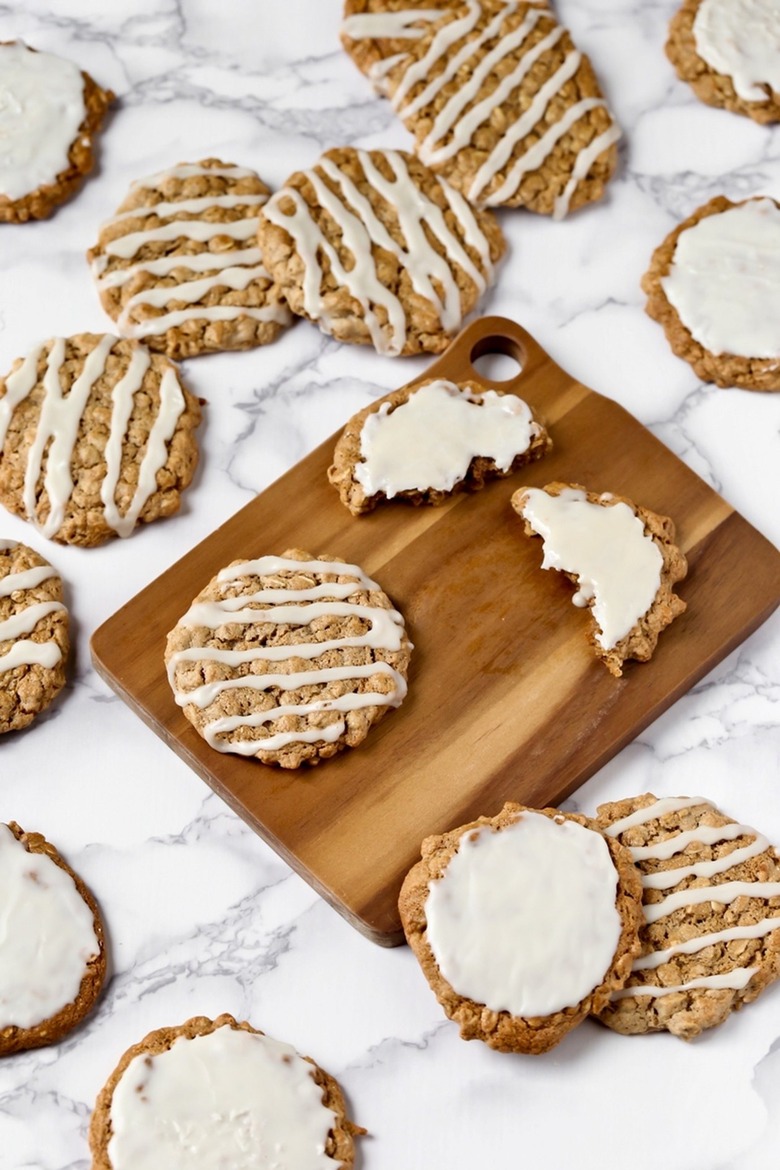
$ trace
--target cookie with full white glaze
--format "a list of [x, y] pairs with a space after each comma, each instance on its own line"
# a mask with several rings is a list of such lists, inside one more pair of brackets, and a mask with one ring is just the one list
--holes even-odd
[[0, 734], [21, 729], [29, 725], [59, 694], [66, 682], [66, 664], [69, 648], [69, 615], [63, 601], [62, 581], [56, 569], [34, 550], [21, 543], [0, 538]]
[[250, 561], [235, 561], [220, 572], [198, 596], [168, 636], [165, 659], [174, 699], [198, 732], [214, 750], [254, 757], [264, 763], [293, 768], [327, 759], [345, 748], [359, 745], [376, 722], [404, 700], [411, 645], [401, 616], [382, 589], [357, 566], [329, 557], [314, 557], [301, 550], [289, 550], [281, 556], [266, 556]]
[[384, 500], [399, 499], [416, 504], [440, 504], [457, 490], [480, 490], [489, 479], [504, 477], [547, 454], [552, 444], [545, 428], [534, 416], [529, 406], [516, 395], [485, 388], [474, 382], [429, 379], [386, 395], [351, 418], [336, 445], [328, 477], [353, 515], [368, 513]]
[[0, 92], [4, 95], [0, 107], [0, 222], [20, 223], [45, 218], [74, 192], [94, 166], [94, 139], [102, 124], [115, 94], [103, 89], [73, 62], [50, 53], [37, 51], [20, 41], [0, 43]]
[[687, 1040], [722, 1022], [735, 1010], [752, 1001], [780, 975], [780, 861], [777, 850], [762, 834], [724, 814], [703, 797], [660, 798], [647, 794], [599, 806], [596, 821], [603, 832], [630, 851], [642, 880], [644, 921], [640, 931], [641, 949], [625, 987], [612, 993], [609, 1003], [597, 1013], [602, 1022], [620, 1033], [633, 1034], [664, 1030]]
[[10, 373], [0, 380], [0, 502], [12, 512], [33, 523], [48, 539], [88, 547], [98, 545], [115, 536], [128, 537], [139, 525], [173, 514], [180, 506], [181, 492], [190, 484], [199, 455], [195, 434], [201, 415], [199, 401], [184, 388], [175, 367], [166, 358], [135, 342], [108, 335], [82, 334], [46, 341], [14, 364]]
[[626, 660], [649, 661], [656, 648], [660, 634], [687, 606], [672, 588], [687, 575], [687, 560], [675, 541], [675, 527], [672, 520], [611, 492], [594, 493], [577, 484], [551, 483], [542, 488], [520, 487], [512, 497], [512, 506], [524, 521], [526, 535], [542, 537], [544, 553], [541, 568], [559, 570], [575, 584], [574, 605], [588, 608], [594, 621], [589, 635], [595, 652], [612, 674], [619, 678]]
[[504, 237], [493, 213], [473, 209], [458, 191], [405, 151], [346, 148], [329, 149], [311, 169], [294, 173], [259, 212], [259, 238], [266, 265], [294, 313], [309, 318], [340, 341], [373, 345], [379, 353], [392, 356], [443, 352], [494, 278], [494, 267], [505, 249]]
[[600, 1010], [629, 976], [633, 958], [639, 951], [638, 933], [641, 921], [641, 882], [628, 850], [601, 835], [593, 820], [554, 809], [535, 810], [509, 802], [496, 817], [485, 817], [422, 842], [422, 857], [405, 878], [398, 903], [405, 936], [446, 1015], [458, 1023], [463, 1039], [479, 1039], [498, 1051], [541, 1054], [554, 1046], [590, 1012]]
[[142, 341], [151, 349], [177, 359], [226, 350], [242, 350], [272, 342], [294, 320], [278, 287], [267, 272], [256, 237], [259, 212], [271, 191], [254, 171], [210, 158], [194, 163], [182, 163], [133, 183], [115, 216], [102, 225], [97, 244], [87, 253], [102, 303], [122, 336]]
[[766, 391], [780, 391], [780, 341], [776, 324], [780, 310], [780, 203], [769, 197], [759, 196], [736, 203], [721, 195], [705, 203], [676, 227], [656, 249], [642, 281], [648, 315], [661, 324], [672, 351], [690, 364], [699, 378], [719, 386]]
[[770, 124], [780, 120], [780, 24], [775, 0], [686, 0], [670, 22], [666, 53], [680, 78], [689, 84], [699, 99], [707, 104], [744, 115], [761, 124]]
[[0, 824], [0, 952], [0, 1056], [56, 1043], [78, 1026], [94, 1007], [106, 976], [106, 960], [104, 930], [100, 912], [92, 894], [55, 848], [41, 834], [24, 832], [16, 823]]
[[192, 1166], [228, 1167], [232, 1170], [266, 1170], [273, 1165], [290, 1170], [351, 1170], [355, 1156], [355, 1137], [366, 1131], [349, 1120], [340, 1084], [308, 1056], [225, 1013], [213, 1020], [197, 1016], [178, 1026], [157, 1029], [126, 1051], [98, 1096], [89, 1131], [93, 1170], [190, 1170]]

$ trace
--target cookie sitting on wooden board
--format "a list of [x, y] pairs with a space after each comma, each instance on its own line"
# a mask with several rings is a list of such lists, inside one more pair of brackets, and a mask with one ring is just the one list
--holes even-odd
[[383, 81], [397, 114], [416, 138], [415, 152], [436, 173], [442, 175], [476, 207], [519, 206], [560, 220], [570, 211], [601, 198], [617, 164], [617, 142], [621, 133], [607, 106], [589, 59], [576, 48], [568, 31], [557, 23], [550, 11], [525, 2], [484, 6], [473, 0], [442, 15], [387, 72]]
[[199, 402], [181, 384], [176, 368], [162, 355], [152, 354], [141, 344], [107, 335], [82, 334], [48, 341], [15, 362], [10, 373], [0, 380], [0, 501], [10, 511], [33, 523], [48, 539], [90, 548], [116, 536], [127, 537], [140, 525], [178, 511], [181, 495], [192, 479], [199, 455], [195, 434], [201, 415]]
[[593, 493], [576, 484], [551, 483], [542, 488], [519, 488], [512, 497], [512, 506], [524, 520], [526, 535], [543, 537], [543, 569], [559, 569], [578, 587], [572, 599], [574, 605], [590, 608], [594, 626], [591, 636], [595, 651], [613, 675], [620, 677], [626, 659], [647, 661], [654, 652], [660, 634], [687, 606], [673, 591], [673, 586], [687, 574], [687, 561], [675, 542], [674, 522], [613, 493]]
[[499, 1051], [538, 1054], [548, 1051], [591, 1012], [600, 1010], [629, 976], [633, 958], [639, 951], [638, 933], [642, 919], [640, 877], [627, 850], [602, 835], [592, 820], [553, 809], [534, 810], [509, 802], [495, 818], [483, 818], [423, 842], [421, 859], [405, 877], [398, 904], [405, 935], [447, 1016], [459, 1024], [463, 1039], [479, 1039]]
[[348, 1119], [343, 1094], [338, 1082], [308, 1057], [301, 1056], [295, 1049], [226, 1014], [214, 1020], [197, 1016], [179, 1026], [156, 1029], [126, 1052], [98, 1096], [89, 1132], [93, 1170], [186, 1170], [196, 1167], [224, 1167], [233, 1170], [268, 1170], [271, 1166], [296, 1170], [351, 1170], [355, 1157], [355, 1137], [366, 1132]]
[[91, 1011], [102, 988], [106, 972], [104, 928], [97, 905], [89, 890], [50, 843], [40, 833], [26, 833], [14, 822], [0, 825], [0, 887], [4, 893], [0, 905], [0, 1056], [52, 1044], [69, 1034]]
[[101, 127], [114, 94], [102, 88], [73, 62], [50, 53], [37, 51], [20, 41], [0, 43], [0, 91], [4, 95], [0, 107], [0, 222], [21, 223], [46, 217], [72, 194], [94, 166], [93, 139]]
[[98, 241], [88, 254], [102, 304], [122, 336], [143, 341], [149, 348], [175, 359], [228, 350], [242, 350], [272, 342], [294, 320], [277, 286], [268, 273], [256, 238], [259, 211], [271, 192], [254, 171], [211, 158], [195, 163], [183, 163], [133, 183], [115, 216], [102, 225]]
[[766, 391], [780, 391], [780, 335], [777, 324], [780, 307], [780, 204], [773, 199], [759, 196], [737, 203], [719, 195], [692, 213], [656, 249], [641, 285], [647, 295], [646, 313], [662, 325], [673, 352], [689, 363], [700, 378], [721, 386]]
[[258, 232], [265, 263], [294, 313], [308, 318], [339, 341], [373, 345], [379, 353], [392, 356], [443, 352], [494, 279], [494, 266], [505, 250], [504, 236], [493, 213], [473, 209], [460, 193], [411, 155], [398, 150], [362, 150], [344, 147], [327, 151], [311, 169], [294, 173], [260, 211]]
[[289, 549], [281, 557], [267, 556], [248, 562], [236, 561], [221, 571], [198, 596], [168, 636], [165, 659], [174, 699], [201, 736], [217, 751], [255, 757], [263, 763], [289, 768], [316, 763], [363, 741], [372, 726], [406, 697], [406, 677], [412, 648], [402, 617], [379, 586], [356, 565]]
[[780, 27], [776, 0], [686, 0], [670, 22], [666, 53], [680, 78], [691, 86], [699, 99], [707, 104], [747, 116], [763, 125], [780, 120]]
[[640, 932], [642, 947], [625, 987], [612, 993], [609, 1003], [598, 1012], [601, 1021], [616, 1031], [629, 1034], [666, 1030], [687, 1040], [724, 1021], [731, 1012], [752, 1001], [780, 975], [780, 862], [777, 851], [762, 834], [722, 813], [702, 797], [660, 799], [650, 794], [599, 806], [596, 822], [603, 832], [629, 850], [642, 876], [645, 921]]
[[348, 423], [335, 448], [328, 479], [338, 489], [342, 502], [355, 515], [367, 513], [384, 500], [401, 499], [417, 504], [439, 504], [456, 491], [481, 489], [488, 479], [506, 476], [547, 453], [553, 445], [543, 425], [535, 419], [528, 405], [516, 395], [488, 389], [469, 381], [456, 383], [440, 379], [431, 379], [390, 393], [355, 415]]
[[58, 572], [38, 553], [21, 543], [0, 538], [0, 733], [19, 730], [29, 725], [59, 694], [66, 682], [65, 667], [69, 649], [69, 616], [63, 601], [62, 582]]

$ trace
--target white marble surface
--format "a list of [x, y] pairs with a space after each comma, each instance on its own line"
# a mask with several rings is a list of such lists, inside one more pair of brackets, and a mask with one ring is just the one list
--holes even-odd
[[[539, 1170], [631, 1166], [636, 1170], [757, 1170], [776, 1165], [780, 1125], [780, 987], [690, 1046], [667, 1035], [623, 1039], [589, 1022], [544, 1058], [514, 1058], [459, 1041], [405, 948], [385, 952], [363, 939], [301, 881], [106, 688], [89, 665], [88, 636], [115, 609], [338, 426], [357, 408], [426, 367], [335, 344], [303, 322], [268, 350], [188, 361], [187, 381], [208, 403], [199, 475], [179, 517], [92, 552], [50, 545], [14, 517], [1, 519], [0, 534], [26, 540], [50, 555], [65, 576], [78, 639], [70, 686], [48, 715], [0, 745], [0, 818], [43, 831], [60, 846], [99, 896], [110, 929], [113, 972], [105, 996], [86, 1026], [55, 1048], [9, 1058], [0, 1063], [0, 1170], [86, 1170], [86, 1130], [94, 1097], [122, 1051], [150, 1029], [200, 1013], [233, 1012], [311, 1054], [344, 1083], [354, 1117], [370, 1131], [359, 1153], [363, 1170], [533, 1166]], [[557, 12], [592, 58], [625, 134], [620, 169], [605, 201], [557, 225], [520, 212], [502, 216], [512, 249], [484, 309], [517, 318], [574, 376], [620, 401], [777, 544], [780, 538], [780, 397], [706, 387], [668, 350], [660, 328], [644, 314], [639, 280], [653, 248], [676, 222], [712, 195], [780, 194], [780, 132], [701, 105], [676, 79], [661, 49], [675, 0], [556, 0]], [[84, 263], [85, 250], [134, 177], [209, 154], [257, 168], [272, 186], [334, 144], [405, 145], [409, 138], [338, 47], [339, 0], [113, 0], [8, 0], [0, 6], [0, 40], [22, 36], [32, 45], [71, 56], [120, 97], [102, 144], [100, 171], [70, 203], [44, 224], [2, 228], [0, 263], [0, 369], [45, 335], [107, 328]], [[780, 619], [777, 615], [571, 799], [577, 809], [638, 792], [704, 794], [780, 842]]]

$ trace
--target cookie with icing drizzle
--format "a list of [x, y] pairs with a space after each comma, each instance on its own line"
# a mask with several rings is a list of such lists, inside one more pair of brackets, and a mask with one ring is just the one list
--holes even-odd
[[178, 1026], [157, 1029], [126, 1051], [98, 1097], [89, 1131], [93, 1170], [151, 1170], [162, 1165], [171, 1170], [200, 1166], [228, 1166], [233, 1170], [251, 1170], [282, 1165], [288, 1170], [351, 1170], [355, 1156], [355, 1137], [366, 1131], [349, 1120], [339, 1083], [309, 1057], [301, 1056], [295, 1049], [226, 1014], [215, 1018], [195, 1017]]
[[74, 192], [94, 166], [94, 139], [101, 127], [114, 95], [110, 90], [104, 90], [73, 62], [50, 53], [39, 52], [20, 41], [0, 43], [0, 91], [4, 95], [0, 111], [0, 222], [20, 223], [45, 218]]
[[142, 340], [151, 349], [177, 359], [225, 350], [242, 350], [272, 342], [294, 320], [266, 266], [257, 239], [258, 214], [271, 192], [255, 172], [211, 158], [195, 163], [183, 163], [133, 183], [117, 214], [102, 225], [97, 244], [87, 253], [102, 304], [123, 337]]
[[299, 549], [226, 566], [198, 596], [168, 636], [165, 658], [169, 680], [177, 705], [211, 747], [288, 768], [317, 763], [362, 742], [372, 726], [405, 697], [407, 671], [412, 647], [402, 617], [379, 586], [357, 566], [327, 557], [315, 558]]
[[642, 948], [625, 987], [614, 992], [609, 1002], [598, 1014], [601, 1021], [616, 1031], [628, 1034], [665, 1030], [687, 1040], [724, 1021], [731, 1012], [754, 1000], [780, 973], [780, 862], [777, 851], [762, 834], [719, 811], [712, 803], [702, 797], [657, 799], [652, 793], [599, 806], [596, 821], [604, 833], [629, 849], [642, 878], [644, 921], [640, 934]]
[[399, 499], [416, 504], [440, 504], [457, 490], [480, 490], [488, 479], [508, 476], [525, 465], [542, 457], [552, 445], [546, 430], [519, 396], [483, 388], [470, 380], [457, 383], [439, 379], [430, 379], [411, 386], [406, 386], [374, 402], [350, 420], [337, 443], [328, 477], [353, 515], [368, 513], [384, 500]]
[[588, 58], [575, 47], [569, 34], [546, 9], [521, 1], [490, 6], [469, 0], [429, 26], [404, 57], [388, 69], [383, 81], [396, 112], [416, 138], [416, 153], [427, 166], [441, 174], [475, 206], [519, 206], [560, 219], [570, 211], [601, 198], [616, 166], [619, 130], [607, 106]]
[[0, 824], [0, 885], [4, 893], [0, 907], [0, 1056], [56, 1043], [78, 1026], [94, 1007], [106, 975], [106, 958], [104, 930], [100, 912], [91, 892], [54, 847], [39, 833], [25, 833], [16, 823]]
[[761, 124], [770, 124], [780, 120], [780, 28], [775, 0], [742, 0], [738, 5], [732, 0], [686, 0], [671, 20], [665, 51], [681, 80], [687, 82], [700, 100], [709, 105], [744, 115]]
[[689, 363], [700, 379], [720, 386], [765, 391], [780, 391], [780, 343], [777, 330], [780, 294], [780, 203], [771, 198], [759, 196], [736, 203], [721, 195], [702, 205], [672, 231], [653, 253], [650, 266], [642, 281], [648, 315], [661, 324], [673, 353]]
[[173, 514], [179, 509], [181, 493], [192, 480], [198, 454], [195, 431], [200, 419], [200, 403], [182, 386], [176, 369], [163, 355], [151, 354], [145, 346], [109, 335], [82, 334], [43, 343], [17, 362], [0, 384], [0, 500], [10, 511], [33, 523], [46, 537], [62, 543], [93, 547], [115, 536], [128, 537], [138, 525]]
[[22, 729], [30, 724], [57, 696], [66, 683], [66, 664], [69, 648], [69, 616], [63, 601], [62, 581], [57, 571], [34, 550], [21, 543], [0, 538], [0, 733]]
[[391, 150], [364, 150], [346, 147], [327, 151], [313, 168], [293, 174], [260, 212], [259, 237], [266, 264], [294, 312], [308, 318], [341, 341], [374, 345], [378, 352], [392, 356], [441, 352], [460, 328], [463, 320], [492, 282], [494, 267], [505, 247], [500, 227], [492, 213], [473, 209], [458, 191], [406, 152]]
[[685, 603], [673, 590], [673, 586], [687, 575], [687, 560], [675, 542], [674, 521], [613, 493], [591, 493], [578, 484], [551, 483], [542, 488], [520, 487], [512, 497], [512, 506], [525, 521], [525, 534], [543, 538], [542, 569], [558, 569], [576, 585], [573, 604], [590, 609], [593, 620], [591, 639], [595, 652], [612, 674], [619, 678], [626, 660], [648, 661], [655, 651], [660, 633], [687, 608]]
[[591, 819], [553, 809], [536, 810], [509, 802], [496, 817], [485, 817], [423, 842], [421, 859], [405, 877], [398, 905], [406, 938], [447, 1016], [458, 1023], [463, 1039], [479, 1039], [498, 1051], [541, 1054], [554, 1046], [589, 1013], [606, 1005], [612, 992], [624, 984], [639, 948], [638, 935], [642, 917], [640, 880], [628, 850], [602, 835]]

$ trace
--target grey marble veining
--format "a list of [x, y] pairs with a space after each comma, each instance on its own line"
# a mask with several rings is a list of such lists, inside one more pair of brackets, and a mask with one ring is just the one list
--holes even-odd
[[[355, 1119], [368, 1129], [358, 1164], [366, 1170], [534, 1166], [537, 1170], [592, 1169], [628, 1164], [639, 1170], [758, 1170], [775, 1166], [780, 1130], [780, 987], [689, 1046], [669, 1036], [624, 1039], [589, 1021], [544, 1059], [511, 1058], [462, 1041], [441, 1013], [408, 950], [384, 951], [364, 940], [281, 861], [103, 685], [89, 663], [88, 636], [107, 616], [369, 401], [425, 370], [425, 360], [399, 361], [337, 344], [303, 321], [265, 350], [188, 361], [184, 373], [193, 391], [207, 400], [200, 469], [179, 517], [92, 552], [50, 546], [18, 519], [3, 515], [0, 533], [48, 551], [66, 580], [78, 637], [70, 684], [59, 702], [33, 728], [0, 744], [0, 817], [47, 833], [92, 886], [105, 911], [111, 941], [112, 977], [99, 1008], [80, 1030], [60, 1045], [0, 1062], [0, 1170], [87, 1170], [86, 1132], [94, 1097], [123, 1051], [151, 1028], [230, 1010], [310, 1054], [344, 1083]], [[555, 0], [556, 12], [591, 57], [624, 133], [620, 169], [604, 201], [557, 225], [522, 212], [500, 213], [511, 247], [483, 310], [517, 318], [565, 369], [626, 407], [772, 540], [780, 542], [780, 397], [706, 387], [669, 350], [660, 328], [644, 314], [640, 280], [653, 249], [677, 221], [713, 195], [780, 194], [780, 131], [702, 105], [676, 77], [663, 52], [666, 26], [677, 0]], [[83, 255], [133, 179], [179, 161], [212, 155], [256, 168], [272, 186], [334, 144], [407, 146], [411, 138], [338, 47], [340, 0], [114, 0], [18, 0], [0, 5], [0, 35], [72, 57], [119, 96], [101, 145], [99, 172], [47, 223], [3, 228], [0, 261], [0, 370], [42, 336], [107, 328]], [[780, 618], [775, 616], [569, 799], [568, 806], [591, 813], [599, 802], [649, 790], [661, 795], [701, 793], [780, 843]]]

